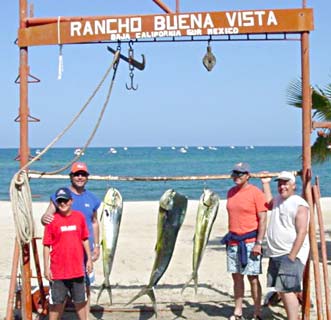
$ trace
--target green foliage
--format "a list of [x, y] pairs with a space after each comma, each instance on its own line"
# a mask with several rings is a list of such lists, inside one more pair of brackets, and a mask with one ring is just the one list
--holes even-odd
[[[312, 114], [313, 120], [323, 122], [331, 122], [331, 83], [329, 83], [323, 89], [317, 86], [311, 87], [312, 97], [312, 108], [313, 112]], [[312, 161], [315, 163], [323, 163], [331, 158], [331, 129], [323, 129], [318, 132], [318, 136], [311, 148], [312, 156]], [[290, 83], [288, 88], [287, 95], [287, 101], [289, 105], [299, 108], [302, 108], [302, 82], [299, 78]]]

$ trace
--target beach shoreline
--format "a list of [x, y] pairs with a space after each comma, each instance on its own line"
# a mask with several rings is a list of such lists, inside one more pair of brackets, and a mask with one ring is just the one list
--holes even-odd
[[[191, 274], [193, 239], [198, 200], [189, 200], [186, 216], [179, 233], [172, 259], [168, 268], [156, 288], [156, 295], [161, 319], [175, 319], [176, 314], [189, 319], [204, 319], [210, 314], [215, 319], [226, 319], [231, 315], [233, 303], [231, 276], [226, 272], [226, 263], [225, 248], [220, 243], [220, 239], [227, 231], [227, 215], [225, 207], [225, 200], [221, 200], [219, 210], [199, 271], [199, 286], [198, 293], [195, 297], [192, 285], [181, 294], [182, 287]], [[98, 307], [96, 304], [96, 297], [103, 278], [102, 264], [101, 257], [95, 264], [96, 283], [92, 287], [92, 297], [91, 304], [94, 310], [103, 310], [104, 314], [102, 319], [107, 319], [107, 310], [114, 310], [108, 315], [113, 319], [149, 319], [138, 315], [142, 312], [150, 313], [151, 303], [149, 298], [144, 296], [135, 301], [132, 305], [124, 306], [148, 281], [154, 259], [154, 249], [156, 238], [156, 227], [158, 211], [158, 201], [130, 201], [124, 203], [122, 220], [115, 259], [110, 279], [113, 289], [113, 306], [108, 306], [108, 296], [105, 291], [100, 299]], [[4, 250], [0, 250], [0, 276], [2, 285], [0, 292], [0, 317], [5, 318], [15, 236], [15, 228], [10, 201], [0, 201], [0, 209], [3, 216], [0, 223], [0, 232], [5, 235], [3, 245]], [[328, 240], [328, 252], [330, 252], [331, 226], [331, 198], [321, 198], [321, 205], [324, 222], [324, 232]], [[40, 217], [48, 206], [48, 202], [39, 202], [33, 201], [33, 215], [35, 223], [35, 237], [42, 237], [43, 227], [40, 222]], [[268, 308], [263, 311], [266, 319], [284, 319], [284, 309], [280, 306], [275, 308]], [[253, 309], [247, 284], [245, 290], [245, 311], [250, 315]], [[264, 295], [268, 292], [265, 283], [267, 259], [263, 260], [263, 273], [261, 280]], [[41, 269], [43, 269], [41, 240], [38, 240], [38, 251]], [[32, 256], [31, 264], [32, 276], [36, 275]], [[316, 234], [319, 239], [318, 223], [316, 218]], [[36, 279], [32, 280], [32, 286], [36, 286]], [[328, 260], [330, 269], [331, 256]], [[281, 316], [275, 318], [276, 313]], [[311, 279], [311, 288], [314, 284]]]

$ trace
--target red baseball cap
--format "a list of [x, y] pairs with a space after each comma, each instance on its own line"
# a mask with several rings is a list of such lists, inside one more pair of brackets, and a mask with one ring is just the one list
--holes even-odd
[[86, 164], [82, 162], [77, 162], [73, 163], [73, 164], [71, 168], [71, 173], [75, 173], [80, 171], [87, 172], [85, 173], [89, 174], [88, 169]]

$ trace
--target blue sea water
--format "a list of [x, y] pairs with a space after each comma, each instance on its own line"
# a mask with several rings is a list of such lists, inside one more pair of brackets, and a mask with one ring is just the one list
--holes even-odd
[[[181, 152], [179, 148], [163, 147], [159, 149], [155, 147], [131, 147], [127, 148], [117, 147], [117, 153], [110, 153], [108, 148], [88, 148], [80, 160], [87, 163], [91, 174], [96, 175], [135, 176], [172, 176], [205, 175], [228, 174], [235, 163], [242, 161], [250, 163], [252, 172], [268, 171], [275, 172], [286, 170], [301, 170], [301, 147], [218, 147], [214, 150], [207, 147], [202, 148], [188, 147], [186, 154]], [[185, 195], [190, 199], [199, 199], [203, 189], [207, 187], [212, 189], [218, 193], [223, 200], [226, 196], [226, 192], [233, 184], [232, 180], [228, 180], [147, 182], [125, 181], [88, 181], [88, 188], [102, 198], [109, 187], [115, 187], [119, 189], [125, 201], [150, 200], [158, 200], [164, 191], [169, 188], [173, 188], [177, 191]], [[19, 168], [19, 162], [14, 160], [17, 155], [17, 149], [0, 149], [0, 200], [9, 200], [9, 185], [14, 174]], [[36, 161], [30, 168], [31, 170], [50, 171], [60, 168], [74, 157], [74, 148], [56, 148], [48, 151], [40, 161]], [[63, 185], [69, 184], [69, 180], [31, 179], [30, 186], [34, 201], [48, 201], [50, 194]], [[331, 173], [331, 165], [328, 161], [322, 165], [313, 165], [313, 175], [320, 177], [321, 196], [326, 197], [331, 196], [329, 185]], [[260, 179], [251, 179], [251, 183], [261, 186]], [[298, 192], [301, 193], [301, 184], [299, 180], [298, 185]], [[31, 149], [31, 154], [35, 154], [36, 149]], [[275, 182], [272, 187], [275, 193]]]

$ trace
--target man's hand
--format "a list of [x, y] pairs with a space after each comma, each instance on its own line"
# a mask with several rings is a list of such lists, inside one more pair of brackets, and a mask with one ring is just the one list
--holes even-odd
[[252, 251], [251, 251], [254, 256], [257, 256], [262, 255], [262, 246], [263, 245], [259, 244], [256, 243], [252, 249]]
[[52, 222], [54, 218], [54, 214], [56, 210], [56, 208], [52, 201], [50, 201], [49, 205], [46, 211], [41, 218], [41, 223], [44, 225], [46, 225]]
[[93, 264], [91, 260], [92, 259], [88, 259], [86, 263], [86, 271], [88, 274], [92, 273], [93, 269]]
[[52, 222], [54, 218], [54, 214], [46, 212], [42, 217], [41, 220], [42, 224], [44, 225], [48, 224]]
[[100, 247], [98, 246], [94, 246], [94, 247], [92, 255], [92, 261], [94, 262], [99, 258], [100, 254]]

